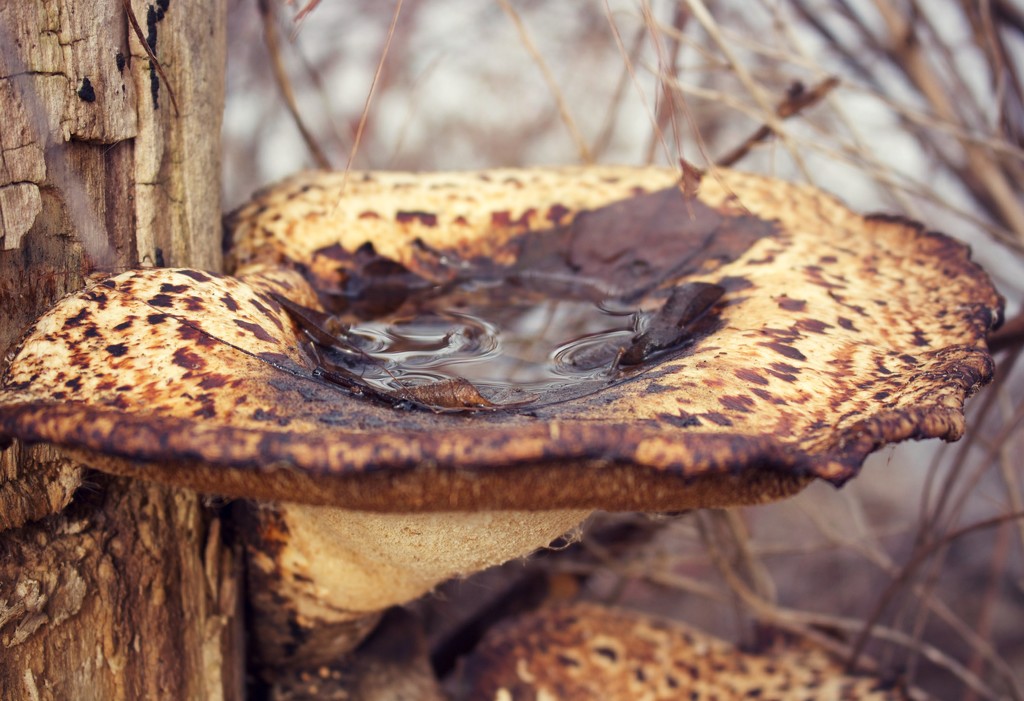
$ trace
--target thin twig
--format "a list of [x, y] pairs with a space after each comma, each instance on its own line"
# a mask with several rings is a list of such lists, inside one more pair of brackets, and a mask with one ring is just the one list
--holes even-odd
[[[817, 633], [814, 629], [835, 629], [865, 632], [862, 621], [795, 610], [785, 608], [763, 599], [738, 575], [720, 553], [709, 549], [709, 555], [730, 588], [759, 620], [784, 629], [808, 639], [840, 657], [851, 657], [853, 649], [828, 636]], [[928, 659], [948, 670], [968, 686], [991, 699], [999, 698], [982, 680], [963, 665], [939, 649], [911, 638], [905, 634], [883, 626], [877, 626], [868, 631], [870, 635], [910, 648], [921, 649]], [[875, 665], [859, 660], [858, 669], [872, 671]], [[857, 670], [849, 667], [851, 673]]]
[[121, 0], [128, 19], [152, 66], [156, 71], [166, 87], [176, 118], [180, 114], [174, 91], [166, 75], [160, 62], [156, 56], [145, 35], [137, 19], [131, 4], [131, 0]]
[[763, 600], [777, 603], [777, 586], [769, 571], [755, 553], [751, 545], [749, 532], [739, 509], [726, 509], [723, 514], [724, 526], [728, 529], [735, 551], [735, 559], [752, 584], [754, 589]]
[[[953, 466], [943, 485], [943, 490], [938, 497], [939, 501], [935, 506], [931, 505], [933, 488], [943, 457], [943, 453], [937, 453], [927, 470], [918, 517], [918, 532], [923, 533], [932, 532], [950, 495], [945, 492], [952, 490], [951, 483], [955, 481], [966, 463], [966, 456], [976, 442], [978, 434], [970, 431], [958, 446], [947, 450], [956, 452], [950, 462]], [[998, 395], [992, 391], [981, 396], [980, 403], [972, 413], [972, 423], [983, 426], [987, 421], [989, 413], [995, 408]], [[1021, 354], [1010, 355], [1004, 362], [997, 364], [996, 378], [1010, 376]]]
[[609, 2], [604, 0], [605, 15], [620, 54], [645, 111], [654, 133], [663, 145], [664, 150], [668, 153], [668, 146], [664, 139], [664, 134], [658, 125], [657, 117], [651, 109], [638, 79], [634, 63], [630, 55], [627, 51], [615, 21]]
[[[673, 159], [680, 164], [684, 183], [683, 190], [685, 195], [691, 197], [695, 195], [699, 177], [693, 181], [693, 176], [700, 173], [700, 169], [688, 162], [683, 155], [681, 137], [675, 117], [674, 110], [678, 107], [690, 129], [690, 134], [704, 164], [708, 164], [712, 177], [716, 177], [714, 173], [714, 166], [699, 123], [689, 108], [685, 95], [674, 87], [678, 77], [678, 73], [673, 66], [671, 74], [665, 74], [665, 64], [660, 51], [660, 42], [655, 42], [658, 53], [658, 67], [654, 73], [665, 98], [671, 98], [673, 135], [675, 140], [675, 160], [669, 150], [658, 116], [654, 116], [657, 140], [662, 146], [667, 160], [672, 163]], [[660, 28], [655, 25], [654, 17], [648, 7], [644, 14], [645, 24], [649, 26], [652, 32], [657, 31], [670, 34], [675, 42], [682, 43], [684, 20], [690, 17], [679, 9], [677, 26]], [[679, 53], [677, 48], [673, 53]]]
[[685, 0], [695, 19], [699, 22], [725, 58], [738, 79], [752, 97], [762, 112], [764, 120], [787, 148], [791, 158], [808, 182], [812, 182], [810, 172], [799, 150], [792, 146], [780, 119], [774, 115], [774, 111], [764, 90], [754, 79], [744, 62], [739, 59], [729, 42], [725, 40], [715, 20], [702, 0]]
[[[787, 119], [818, 103], [839, 85], [839, 79], [831, 75], [809, 89], [805, 89], [802, 84], [797, 83], [792, 86], [783, 100], [778, 103], [775, 110], [775, 114], [782, 119]], [[775, 133], [769, 125], [765, 124], [756, 130], [740, 144], [716, 161], [716, 165], [727, 167], [734, 164], [743, 158], [758, 144], [766, 140]]]
[[269, 4], [270, 0], [259, 0], [258, 7], [262, 19], [265, 43], [269, 54], [272, 71], [276, 82], [288, 110], [305, 143], [318, 167], [327, 170], [331, 169], [331, 163], [302, 117], [297, 105], [290, 81], [281, 61], [280, 47], [275, 18]]
[[1024, 404], [1021, 404], [1006, 420], [987, 446], [984, 454], [978, 462], [978, 467], [966, 482], [959, 496], [951, 505], [945, 521], [945, 528], [941, 525], [936, 526], [944, 530], [957, 523], [967, 506], [967, 500], [975, 491], [983, 476], [994, 465], [1001, 450], [1010, 436], [1014, 434], [1024, 422]]
[[371, 103], [377, 86], [383, 71], [384, 66], [395, 32], [402, 7], [403, 0], [396, 0], [394, 12], [388, 30], [383, 48], [369, 89], [365, 100], [344, 172], [339, 190], [339, 200], [344, 197], [350, 173], [356, 157], [368, 119]]
[[[987, 639], [991, 637], [993, 628], [993, 614], [998, 601], [1001, 582], [1006, 572], [1007, 561], [1009, 549], [1009, 540], [1010, 530], [1007, 523], [997, 527], [995, 536], [994, 553], [990, 563], [987, 586], [984, 593], [980, 597], [980, 610], [977, 616], [976, 633], [981, 639]], [[985, 665], [983, 655], [977, 650], [973, 650], [967, 666], [976, 676], [983, 676]], [[978, 701], [973, 690], [967, 689], [964, 695], [964, 701]], [[910, 664], [914, 664], [917, 660], [912, 660]]]
[[[676, 5], [673, 17], [672, 27], [674, 31], [670, 33], [670, 45], [666, 51], [661, 44], [660, 35], [664, 32], [659, 32], [649, 3], [645, 2], [640, 6], [645, 25], [650, 33], [657, 58], [659, 82], [656, 116], [658, 132], [652, 132], [651, 137], [648, 141], [645, 162], [653, 163], [655, 150], [659, 142], [664, 146], [664, 140], [657, 138], [659, 132], [663, 132], [665, 123], [671, 124], [676, 154], [682, 154], [681, 135], [675, 109], [675, 95], [668, 84], [668, 79], [676, 77], [678, 57], [681, 44], [680, 38], [689, 18], [689, 14], [680, 5]], [[666, 153], [666, 158], [671, 162], [671, 154]]]
[[[682, 575], [676, 572], [670, 567], [652, 566], [651, 558], [642, 550], [638, 556], [623, 560], [593, 538], [585, 537], [581, 542], [582, 548], [597, 560], [601, 567], [614, 572], [624, 579], [643, 580], [664, 588], [683, 590], [713, 601], [727, 603], [727, 598], [721, 589], [700, 578]], [[563, 571], [559, 564], [559, 571]]]
[[913, 556], [904, 566], [898, 577], [894, 579], [879, 598], [872, 613], [868, 616], [861, 631], [852, 647], [846, 666], [851, 672], [855, 669], [874, 628], [891, 601], [922, 564], [936, 552], [962, 536], [999, 525], [1012, 520], [1024, 518], [1024, 512], [1015, 512], [1008, 514], [1003, 514], [976, 522], [949, 533], [942, 538], [917, 549]]
[[808, 8], [804, 0], [789, 0], [789, 4], [794, 8], [802, 21], [821, 36], [829, 50], [836, 52], [847, 66], [858, 76], [877, 89], [879, 85], [875, 77], [862, 61], [861, 56], [858, 52], [848, 47], [827, 25], [824, 21], [824, 14], [816, 9]]
[[[1024, 491], [1021, 486], [1018, 461], [1021, 447], [1024, 447], [1024, 435], [1016, 434], [1010, 437], [1015, 438], [1020, 445], [1014, 445], [1010, 439], [1001, 446], [999, 464], [1000, 472], [1004, 485], [1010, 509], [1024, 511]], [[994, 389], [1002, 405], [1003, 414], [1007, 416], [1013, 416], [1015, 403], [1010, 391], [1003, 384], [999, 387]], [[1018, 522], [1018, 528], [1019, 544], [1024, 555], [1024, 522]]]
[[507, 0], [498, 0], [503, 10], [516, 27], [520, 40], [541, 72], [555, 102], [562, 120], [575, 144], [580, 158], [583, 163], [593, 163], [593, 156], [586, 141], [572, 116], [570, 108], [558, 83], [543, 56], [533, 42], [520, 16]]
[[[953, 525], [958, 522], [967, 505], [968, 497], [975, 492], [976, 487], [995, 462], [1000, 449], [1024, 419], [1024, 406], [1021, 406], [1002, 427], [973, 472], [967, 479], [960, 491], [959, 496], [953, 499], [954, 487], [944, 485], [942, 497], [931, 522], [926, 529], [921, 531], [918, 548], [931, 548], [935, 541], [929, 542], [924, 539], [937, 532], [949, 532]], [[917, 596], [918, 602], [925, 602], [931, 595], [940, 578], [946, 554], [945, 550], [938, 546], [938, 554], [925, 577], [924, 593]], [[928, 607], [920, 604], [914, 626], [914, 635], [918, 637], [923, 635], [928, 615]], [[947, 499], [953, 500], [945, 519], [940, 523]], [[954, 464], [954, 469], [959, 472], [966, 463], [961, 461]], [[940, 544], [953, 536], [937, 539]], [[947, 480], [947, 485], [951, 485], [951, 480]]]
[[646, 35], [645, 29], [642, 27], [637, 29], [636, 33], [633, 39], [632, 46], [627, 55], [607, 109], [605, 120], [598, 134], [591, 147], [591, 152], [597, 159], [606, 151], [616, 130], [621, 104], [630, 81], [631, 71], [631, 66], [642, 48], [643, 40]]
[[[914, 36], [914, 24], [896, 12], [893, 5], [882, 0], [875, 0], [875, 6], [888, 28], [890, 39], [887, 49], [893, 64], [902, 70], [910, 82], [930, 104], [940, 118], [950, 122], [958, 122], [956, 104], [938, 80], [921, 48], [919, 41]], [[969, 144], [961, 143], [966, 161], [964, 168], [955, 169], [976, 200], [1001, 219], [1011, 231], [1024, 242], [1024, 209], [1013, 188], [997, 165], [983, 152]]]
[[[970, 626], [940, 600], [928, 595], [926, 587], [920, 584], [911, 584], [911, 593], [917, 598], [944, 623], [952, 629], [982, 659], [1001, 675], [1008, 686], [1013, 689], [1014, 699], [1024, 697], [1024, 692], [1015, 676], [1014, 670], [998, 655], [997, 651], [989, 641], [978, 636]], [[834, 524], [834, 518], [825, 517], [815, 509], [805, 508], [804, 511], [834, 548], [848, 550], [856, 553], [891, 578], [898, 575], [900, 569], [879, 545], [869, 545], [870, 530], [863, 525], [857, 529], [851, 530], [839, 528]], [[859, 502], [856, 498], [847, 499], [853, 515], [857, 514]], [[924, 645], [903, 645], [909, 649], [924, 651]], [[906, 641], [914, 641], [914, 637], [907, 634]], [[1024, 519], [1018, 524], [1024, 529]], [[913, 675], [908, 674], [908, 679], [913, 680]]]
[[991, 2], [978, 3], [974, 0], [961, 0], [962, 10], [970, 19], [974, 32], [976, 44], [985, 48], [992, 87], [997, 99], [1000, 126], [1007, 139], [1019, 145], [1024, 142], [1024, 126], [1019, 122], [1024, 113], [1024, 86], [1020, 74], [1003, 37], [997, 12]]

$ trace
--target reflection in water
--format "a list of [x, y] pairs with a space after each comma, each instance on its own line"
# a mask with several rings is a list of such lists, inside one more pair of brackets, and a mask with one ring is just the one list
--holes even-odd
[[492, 279], [461, 282], [436, 295], [428, 293], [405, 299], [397, 309], [376, 319], [353, 323], [279, 299], [304, 329], [312, 344], [309, 348], [317, 376], [359, 394], [401, 406], [455, 411], [536, 406], [584, 396], [644, 370], [667, 352], [681, 349], [693, 339], [692, 334], [725, 291], [720, 285], [692, 281], [657, 291], [639, 308], [614, 297], [595, 304], [591, 296], [560, 295], [542, 285], [527, 288], [519, 282]]
[[536, 394], [584, 379], [607, 377], [618, 350], [626, 346], [634, 334], [635, 315], [630, 311], [608, 311], [589, 301], [544, 298], [517, 300], [508, 298], [508, 286], [430, 301], [430, 307], [352, 326], [346, 338], [381, 364], [365, 366], [363, 378], [391, 388], [401, 385], [424, 384], [456, 377], [468, 380], [491, 396], [522, 392]]

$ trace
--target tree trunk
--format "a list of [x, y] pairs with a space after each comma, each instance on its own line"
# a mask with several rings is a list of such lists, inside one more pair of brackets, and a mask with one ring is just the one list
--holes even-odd
[[[0, 101], [4, 112], [0, 133], [0, 352], [6, 351], [32, 320], [65, 294], [81, 287], [90, 273], [115, 271], [138, 265], [171, 265], [215, 269], [220, 266], [219, 137], [223, 102], [225, 4], [203, 0], [131, 0], [131, 14], [122, 0], [42, 0], [0, 3]], [[0, 456], [0, 699], [241, 699], [243, 663], [239, 609], [238, 554], [224, 545], [219, 521], [194, 493], [91, 473], [49, 448], [15, 445]], [[164, 76], [147, 56], [146, 43], [158, 58]], [[129, 16], [134, 15], [146, 44], [136, 34]]]

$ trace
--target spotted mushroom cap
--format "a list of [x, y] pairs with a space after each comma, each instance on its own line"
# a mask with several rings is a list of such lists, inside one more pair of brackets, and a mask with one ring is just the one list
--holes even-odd
[[226, 218], [228, 268], [236, 272], [254, 264], [276, 264], [286, 261], [313, 262], [336, 244], [351, 252], [370, 240], [379, 254], [404, 263], [415, 263], [411, 243], [417, 239], [435, 247], [468, 257], [481, 253], [502, 256], [501, 244], [514, 237], [570, 223], [577, 214], [643, 193], [677, 187], [679, 173], [664, 168], [629, 168], [614, 166], [527, 169], [496, 169], [473, 172], [408, 173], [400, 172], [356, 172], [348, 173], [316, 171], [301, 173], [258, 194]]
[[[724, 170], [705, 177], [695, 198], [678, 186], [676, 173], [663, 169], [591, 168], [443, 174], [303, 174], [263, 193], [229, 218], [229, 257], [236, 269], [233, 277], [182, 269], [144, 269], [116, 275], [67, 298], [33, 325], [10, 355], [0, 383], [0, 436], [55, 444], [95, 468], [169, 482], [208, 492], [387, 511], [568, 508], [667, 510], [761, 502], [789, 495], [817, 477], [839, 484], [853, 476], [867, 455], [885, 444], [912, 438], [956, 439], [964, 432], [963, 402], [993, 374], [984, 339], [1001, 315], [1001, 300], [964, 245], [899, 218], [857, 215], [816, 189]], [[557, 249], [573, 270], [627, 290], [642, 274], [720, 285], [725, 292], [689, 343], [598, 391], [523, 410], [456, 412], [412, 411], [376, 402], [324, 381], [303, 345], [308, 340], [281, 302], [315, 308], [337, 267], [368, 242], [377, 255], [426, 276], [437, 259], [482, 260], [523, 269]]]
[[636, 612], [591, 604], [576, 603], [552, 606], [510, 621], [490, 632], [464, 664], [464, 698], [485, 701], [552, 701], [556, 699], [647, 700], [775, 699], [892, 701], [911, 698], [902, 689], [873, 677], [847, 675], [841, 663], [822, 649], [807, 643], [776, 644], [759, 652], [743, 651], [726, 642], [682, 624], [649, 617]]

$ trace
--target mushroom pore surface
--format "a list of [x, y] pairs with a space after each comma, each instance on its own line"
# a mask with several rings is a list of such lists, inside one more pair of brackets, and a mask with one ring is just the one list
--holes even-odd
[[257, 565], [285, 581], [284, 587], [296, 593], [301, 614], [316, 615], [324, 606], [360, 614], [378, 611], [398, 603], [413, 600], [450, 578], [467, 575], [530, 553], [540, 545], [548, 544], [583, 521], [589, 512], [579, 510], [462, 512], [443, 512], [397, 515], [294, 504], [280, 504], [273, 517], [279, 528], [284, 523], [293, 537], [283, 540], [274, 558], [257, 558]]

